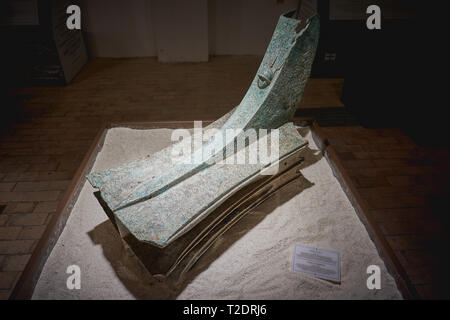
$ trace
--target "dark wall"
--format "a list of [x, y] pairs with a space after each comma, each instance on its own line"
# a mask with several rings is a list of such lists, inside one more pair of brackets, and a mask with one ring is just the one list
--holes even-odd
[[[0, 26], [0, 32], [1, 38], [4, 44], [1, 51], [1, 62], [2, 70], [6, 71], [1, 77], [7, 80], [6, 82], [12, 84], [18, 82], [21, 84], [27, 79], [31, 77], [32, 67], [40, 57], [39, 55], [40, 51], [43, 51], [42, 47], [51, 47], [53, 44], [51, 29], [51, 5], [49, 0], [38, 0], [39, 25], [33, 26]], [[2, 15], [6, 14], [8, 2], [1, 3], [1, 9]], [[3, 19], [1, 15], [0, 19]]]
[[[366, 20], [330, 21], [327, 16], [327, 1], [322, 1], [319, 9], [322, 18], [321, 41], [313, 75], [321, 77], [344, 77], [343, 103], [350, 110], [367, 126], [379, 127], [388, 126], [401, 126], [419, 139], [446, 140], [442, 136], [446, 137], [444, 129], [447, 124], [446, 116], [448, 108], [447, 86], [449, 82], [446, 78], [448, 74], [448, 8], [444, 7], [444, 2], [424, 1], [410, 1], [406, 9], [410, 15], [404, 19], [382, 19], [381, 30], [369, 30], [366, 26]], [[336, 54], [334, 61], [320, 61], [329, 52]]]

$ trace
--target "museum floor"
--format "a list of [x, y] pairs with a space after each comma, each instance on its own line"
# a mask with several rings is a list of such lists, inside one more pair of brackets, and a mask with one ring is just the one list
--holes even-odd
[[[14, 92], [14, 99], [2, 107], [18, 110], [9, 127], [0, 137], [0, 299], [7, 299], [18, 280], [82, 159], [100, 128], [105, 122], [138, 121], [212, 120], [218, 118], [240, 102], [260, 62], [257, 57], [214, 57], [209, 63], [160, 64], [154, 59], [98, 59], [90, 62], [68, 87], [27, 88]], [[438, 210], [443, 203], [448, 203], [450, 151], [418, 146], [399, 129], [366, 129], [360, 126], [340, 126], [336, 127], [321, 127], [322, 133], [335, 149], [346, 173], [350, 178], [373, 223], [379, 228], [419, 296], [423, 298], [441, 298], [445, 296], [441, 280], [444, 274], [447, 232], [450, 218]], [[307, 86], [300, 108], [343, 107], [339, 100], [343, 81], [339, 79], [311, 79]]]

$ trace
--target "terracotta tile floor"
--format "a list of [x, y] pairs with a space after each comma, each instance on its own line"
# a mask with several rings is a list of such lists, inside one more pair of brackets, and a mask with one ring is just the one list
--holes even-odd
[[369, 129], [358, 126], [320, 128], [330, 143], [335, 149], [346, 170], [374, 220], [380, 228], [415, 288], [419, 296], [426, 299], [435, 298], [449, 298], [448, 288], [450, 284], [447, 273], [450, 268], [448, 249], [450, 242], [450, 218], [449, 214], [450, 198], [450, 150], [424, 147], [418, 146], [399, 129]]
[[[0, 138], [0, 205], [6, 206], [0, 216], [0, 299], [7, 299], [18, 279], [89, 146], [103, 123], [112, 121], [209, 120], [218, 118], [240, 102], [259, 65], [260, 57], [215, 57], [208, 63], [160, 64], [154, 59], [100, 59], [90, 62], [69, 86], [30, 88], [15, 90], [6, 107], [16, 111], [10, 126], [4, 129]], [[329, 127], [324, 129], [331, 143], [336, 146], [341, 157], [376, 219], [392, 246], [396, 250], [410, 277], [423, 297], [438, 297], [442, 295], [438, 282], [444, 265], [438, 253], [443, 247], [449, 220], [445, 212], [438, 210], [439, 204], [448, 201], [448, 163], [449, 155], [448, 151], [420, 149], [399, 130], [371, 130], [358, 127]], [[342, 79], [310, 79], [300, 107], [318, 107], [341, 106], [339, 99], [342, 86]]]

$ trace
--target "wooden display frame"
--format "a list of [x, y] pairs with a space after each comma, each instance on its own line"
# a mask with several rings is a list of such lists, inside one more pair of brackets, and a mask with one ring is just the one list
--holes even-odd
[[[21, 275], [11, 295], [9, 300], [27, 300], [31, 298], [44, 266], [51, 252], [63, 230], [84, 184], [86, 175], [91, 169], [99, 152], [103, 146], [107, 132], [111, 128], [124, 127], [134, 129], [154, 129], [167, 128], [171, 129], [184, 128], [192, 128], [192, 121], [179, 121], [175, 122], [115, 122], [103, 125], [99, 131], [82, 161], [65, 193], [63, 198], [60, 202], [56, 212], [50, 221], [42, 237], [39, 241], [27, 265]], [[377, 225], [370, 216], [368, 209], [345, 170], [333, 147], [329, 145], [317, 123], [312, 118], [295, 118], [294, 123], [302, 126], [309, 125], [315, 142], [327, 160], [333, 172], [347, 196], [353, 205], [360, 219], [366, 228], [380, 255], [397, 284], [398, 288], [405, 299], [417, 299], [418, 295], [398, 259]], [[212, 121], [203, 121], [204, 125], [209, 125]]]

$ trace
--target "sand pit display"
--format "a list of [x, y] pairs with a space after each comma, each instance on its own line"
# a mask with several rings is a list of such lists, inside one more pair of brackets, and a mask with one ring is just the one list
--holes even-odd
[[[354, 209], [313, 140], [307, 127], [298, 129], [309, 145], [303, 154], [305, 160], [301, 165], [301, 176], [282, 188], [250, 212], [215, 241], [186, 275], [186, 279], [177, 288], [152, 277], [127, 247], [94, 195], [95, 190], [89, 183], [85, 183], [72, 209], [66, 225], [45, 264], [34, 291], [33, 299], [402, 299], [396, 285]], [[171, 129], [146, 129], [113, 128], [108, 130], [103, 147], [98, 154], [91, 172], [108, 169], [155, 152], [171, 144]], [[333, 250], [341, 254], [341, 283], [335, 283], [292, 271], [293, 248], [297, 244]], [[367, 286], [367, 268], [372, 265], [380, 266], [381, 274], [381, 289], [369, 290]], [[80, 268], [80, 289], [68, 289], [68, 267], [76, 265]]]

